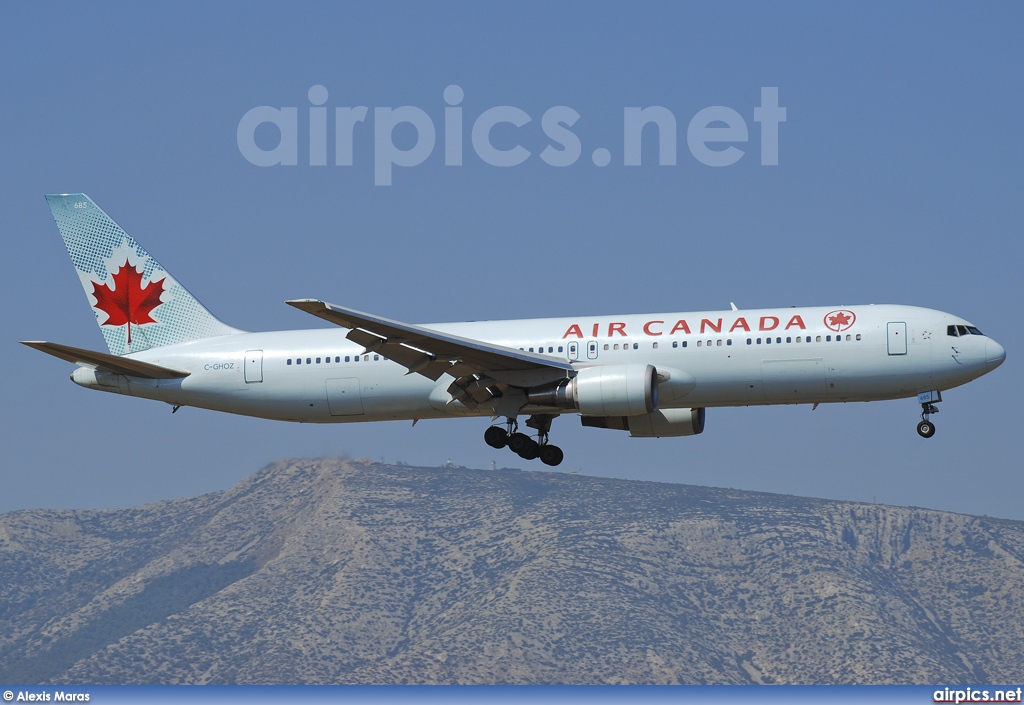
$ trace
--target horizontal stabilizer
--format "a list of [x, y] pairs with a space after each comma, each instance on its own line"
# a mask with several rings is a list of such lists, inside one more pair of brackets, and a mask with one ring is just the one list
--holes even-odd
[[165, 367], [129, 358], [43, 341], [20, 341], [25, 345], [61, 359], [80, 365], [108, 371], [129, 376], [153, 379], [177, 379], [189, 376], [190, 372]]

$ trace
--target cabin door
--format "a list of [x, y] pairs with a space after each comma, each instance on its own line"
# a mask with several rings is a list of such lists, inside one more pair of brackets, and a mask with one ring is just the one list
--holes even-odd
[[907, 354], [907, 324], [904, 322], [889, 322], [887, 326], [888, 355], [903, 355]]
[[263, 350], [250, 350], [245, 353], [244, 370], [244, 379], [246, 383], [259, 383], [263, 381]]

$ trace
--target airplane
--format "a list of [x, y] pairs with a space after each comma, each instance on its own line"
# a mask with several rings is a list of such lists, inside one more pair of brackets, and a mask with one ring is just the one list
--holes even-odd
[[[21, 341], [26, 345], [77, 365], [70, 379], [85, 388], [168, 402], [175, 412], [185, 406], [277, 420], [312, 423], [340, 423], [461, 417], [492, 417], [483, 441], [555, 467], [564, 459], [563, 451], [548, 440], [554, 418], [578, 413], [584, 426], [625, 431], [633, 437], [671, 437], [701, 434], [708, 407], [828, 403], [915, 398], [922, 408], [918, 434], [933, 437], [941, 393], [991, 372], [1005, 360], [1005, 349], [965, 319], [940, 311], [905, 305], [842, 306], [715, 311], [469, 322], [413, 325], [314, 299], [289, 300], [285, 303], [333, 324], [334, 328], [248, 333], [220, 322], [84, 193], [45, 196], [110, 352], [100, 352], [45, 341]], [[532, 435], [518, 427], [522, 415]]]

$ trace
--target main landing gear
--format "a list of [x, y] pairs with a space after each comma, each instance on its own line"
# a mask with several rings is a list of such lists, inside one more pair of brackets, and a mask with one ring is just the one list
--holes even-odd
[[917, 424], [917, 432], [924, 438], [931, 438], [935, 433], [936, 429], [935, 425], [930, 419], [930, 415], [940, 411], [934, 404], [941, 401], [941, 394], [937, 391], [932, 391], [919, 394], [918, 399], [922, 407], [921, 421]]
[[564, 453], [559, 447], [548, 443], [548, 435], [554, 415], [544, 414], [530, 416], [525, 425], [538, 430], [537, 441], [525, 434], [518, 431], [518, 424], [515, 417], [506, 417], [506, 428], [494, 425], [490, 426], [484, 433], [484, 441], [493, 448], [508, 448], [525, 460], [539, 459], [548, 466], [557, 466], [563, 461]]

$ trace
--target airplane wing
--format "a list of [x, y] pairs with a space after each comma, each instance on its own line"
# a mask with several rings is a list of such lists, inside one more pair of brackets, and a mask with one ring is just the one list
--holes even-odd
[[130, 376], [153, 379], [177, 379], [189, 376], [190, 372], [174, 369], [119, 356], [43, 341], [20, 341], [25, 345], [61, 359], [80, 365]]
[[574, 369], [568, 361], [444, 333], [432, 329], [400, 322], [313, 299], [287, 300], [289, 305], [350, 330], [346, 337], [365, 347], [366, 351], [378, 353], [407, 368], [410, 373], [418, 373], [436, 382], [446, 372], [456, 378], [448, 390], [455, 398], [472, 408], [502, 393], [517, 377], [538, 376], [551, 380], [563, 378]]

